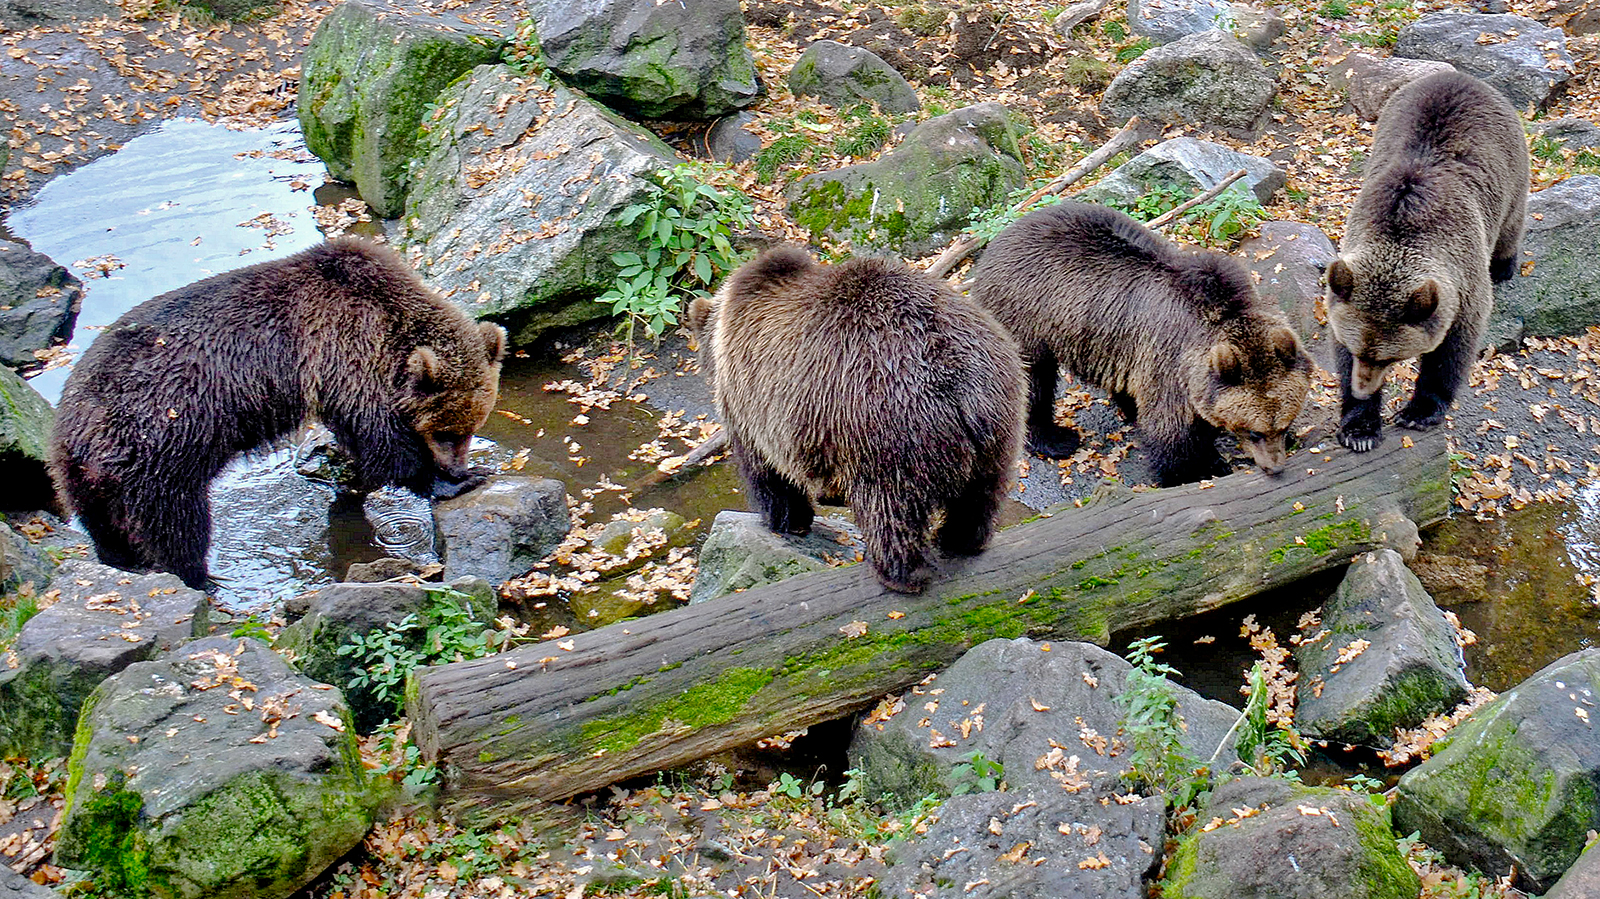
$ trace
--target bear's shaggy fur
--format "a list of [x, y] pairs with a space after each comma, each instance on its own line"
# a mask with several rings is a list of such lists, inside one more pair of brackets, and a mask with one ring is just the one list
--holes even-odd
[[1079, 379], [1104, 388], [1130, 420], [1136, 418], [1146, 435], [1153, 473], [1162, 487], [1229, 472], [1214, 445], [1217, 428], [1236, 434], [1264, 472], [1277, 473], [1286, 465], [1285, 435], [1309, 392], [1312, 362], [1278, 308], [1259, 299], [1247, 270], [1237, 260], [1216, 252], [1187, 250], [1155, 234], [1121, 212], [1090, 204], [1068, 202], [1031, 212], [994, 238], [976, 268], [971, 296], [996, 315], [1017, 340], [1030, 375], [1029, 449], [1047, 457], [1064, 458], [1078, 449], [1079, 434], [1053, 420], [1059, 364]]
[[1426, 429], [1441, 421], [1475, 361], [1493, 304], [1492, 282], [1514, 277], [1524, 230], [1530, 165], [1523, 126], [1511, 104], [1496, 90], [1469, 75], [1451, 72], [1432, 75], [1404, 87], [1391, 96], [1380, 114], [1369, 159], [1370, 171], [1353, 205], [1338, 256], [1328, 267], [1328, 316], [1336, 342], [1336, 363], [1343, 397], [1338, 441], [1359, 453], [1373, 449], [1381, 440], [1381, 389], [1388, 368], [1400, 360], [1421, 356], [1414, 396], [1394, 421], [1403, 428]]
[[312, 417], [323, 422], [352, 454], [364, 487], [395, 483], [423, 492], [458, 493], [483, 479], [467, 467], [467, 446], [494, 406], [506, 334], [496, 325], [480, 324], [432, 292], [391, 250], [361, 241], [341, 238], [294, 255], [212, 277], [146, 301], [124, 314], [91, 345], [66, 381], [57, 412], [51, 452], [51, 467], [66, 506], [76, 510], [104, 562], [121, 568], [171, 571], [192, 587], [205, 588], [210, 531], [209, 482], [234, 457], [282, 437]]
[[865, 537], [867, 558], [885, 587], [914, 593], [926, 586], [930, 521], [937, 510], [945, 511], [939, 544], [947, 553], [976, 554], [986, 545], [1021, 442], [1023, 375], [1015, 344], [1000, 325], [978, 306], [900, 262], [858, 258], [838, 265], [819, 265], [801, 248], [782, 247], [768, 251], [733, 273], [714, 299], [696, 299], [687, 317], [700, 347], [701, 365], [755, 508], [773, 531], [804, 535], [812, 525], [814, 501], [849, 504]]

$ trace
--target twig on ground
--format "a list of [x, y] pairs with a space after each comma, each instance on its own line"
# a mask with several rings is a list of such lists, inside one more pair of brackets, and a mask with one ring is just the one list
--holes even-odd
[[683, 456], [670, 457], [661, 461], [655, 470], [644, 475], [630, 485], [624, 492], [631, 494], [664, 482], [687, 470], [703, 464], [726, 449], [728, 441], [727, 432], [719, 429]]

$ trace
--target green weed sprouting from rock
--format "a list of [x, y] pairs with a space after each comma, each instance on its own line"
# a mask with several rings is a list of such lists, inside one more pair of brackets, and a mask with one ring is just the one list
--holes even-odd
[[1265, 212], [1252, 191], [1230, 188], [1210, 201], [1196, 206], [1191, 212], [1192, 217], [1200, 218], [1211, 244], [1230, 243], [1240, 238], [1248, 231], [1265, 220]]
[[24, 588], [0, 597], [0, 651], [9, 648], [27, 621], [40, 611], [37, 597], [31, 588], [25, 584]]
[[852, 123], [847, 131], [834, 142], [833, 148], [836, 153], [857, 158], [870, 156], [878, 152], [887, 142], [892, 132], [892, 127], [889, 120], [874, 113], [869, 104], [860, 104], [845, 113], [844, 118]]
[[502, 62], [518, 76], [541, 75], [547, 68], [534, 21], [530, 18], [520, 21], [515, 29], [513, 39], [507, 43], [502, 53]]
[[1305, 743], [1296, 730], [1269, 721], [1267, 714], [1271, 699], [1264, 663], [1257, 661], [1248, 675], [1249, 694], [1243, 711], [1234, 729], [1238, 735], [1235, 746], [1238, 757], [1256, 776], [1272, 776], [1298, 781], [1299, 773], [1295, 768], [1305, 764]]
[[1128, 63], [1138, 58], [1155, 46], [1154, 42], [1148, 38], [1141, 37], [1130, 44], [1117, 50], [1116, 59], [1122, 63]]
[[816, 144], [805, 136], [797, 133], [781, 136], [755, 154], [753, 161], [753, 167], [760, 183], [769, 183], [775, 179], [780, 168], [800, 163], [811, 157], [816, 149]]
[[1169, 678], [1179, 672], [1154, 658], [1166, 646], [1158, 635], [1133, 641], [1125, 657], [1133, 666], [1127, 676], [1124, 690], [1115, 700], [1123, 711], [1121, 726], [1127, 739], [1129, 768], [1123, 780], [1146, 794], [1163, 796], [1169, 808], [1175, 810], [1190, 806], [1209, 784], [1209, 771], [1188, 757], [1182, 745], [1183, 725], [1177, 710], [1177, 691]]
[[628, 206], [618, 219], [622, 226], [634, 226], [644, 252], [615, 252], [610, 259], [620, 268], [615, 284], [596, 301], [612, 304], [613, 313], [626, 316], [624, 326], [631, 359], [635, 326], [643, 326], [648, 336], [658, 337], [676, 322], [685, 300], [707, 295], [717, 279], [737, 266], [738, 259], [730, 241], [734, 231], [750, 224], [752, 207], [749, 198], [736, 189], [723, 190], [702, 182], [698, 167], [683, 163], [672, 169], [648, 174], [656, 189], [647, 200]]
[[992, 792], [1000, 788], [1004, 772], [1002, 764], [996, 761], [990, 760], [980, 751], [975, 751], [966, 762], [957, 765], [951, 770], [952, 796], [964, 795], [969, 793]]
[[353, 633], [337, 651], [338, 655], [355, 659], [361, 670], [348, 682], [349, 689], [367, 692], [374, 700], [399, 712], [402, 706], [406, 679], [415, 669], [431, 665], [484, 657], [492, 651], [491, 642], [494, 635], [490, 624], [478, 621], [473, 615], [466, 595], [448, 588], [430, 589], [429, 601], [420, 612], [409, 614], [395, 624], [367, 633]]

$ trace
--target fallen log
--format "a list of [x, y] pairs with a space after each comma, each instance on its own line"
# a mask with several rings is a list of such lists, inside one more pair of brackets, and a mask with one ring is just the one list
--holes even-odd
[[1445, 438], [1440, 431], [1403, 438], [1395, 432], [1372, 454], [1297, 452], [1288, 476], [1269, 478], [1255, 471], [1163, 490], [1120, 490], [999, 532], [988, 551], [974, 558], [942, 560], [930, 590], [919, 597], [885, 592], [864, 564], [811, 573], [710, 601], [477, 660], [427, 669], [416, 676], [408, 703], [417, 742], [442, 771], [448, 800], [457, 808], [493, 804], [511, 814], [734, 747], [845, 715], [916, 683], [984, 639], [1021, 636], [1107, 642], [1112, 632], [1208, 611], [1341, 564], [1381, 544], [1382, 522], [1398, 513], [1422, 526], [1446, 515], [1451, 489]]

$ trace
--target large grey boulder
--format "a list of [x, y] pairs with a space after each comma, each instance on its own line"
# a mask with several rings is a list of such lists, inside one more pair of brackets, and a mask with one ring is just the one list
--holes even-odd
[[[890, 846], [891, 869], [883, 875], [881, 895], [895, 897], [918, 896], [957, 899], [978, 895], [1028, 899], [1143, 899], [1147, 895], [1145, 879], [1160, 862], [1164, 828], [1164, 801], [1158, 797], [1120, 797], [1120, 801], [1103, 802], [1104, 796], [1069, 793], [1059, 787], [1027, 788], [954, 796], [940, 806], [925, 833]], [[981, 894], [967, 888], [978, 883]]]
[[0, 509], [25, 510], [56, 507], [55, 489], [47, 467], [49, 439], [53, 424], [53, 411], [49, 403], [34, 388], [8, 368], [0, 365], [0, 482], [8, 486], [0, 494]]
[[0, 595], [14, 592], [28, 585], [35, 595], [44, 592], [54, 573], [54, 566], [48, 564], [36, 547], [23, 535], [8, 524], [0, 523]]
[[920, 99], [904, 77], [884, 60], [868, 50], [828, 40], [821, 40], [810, 44], [791, 69], [788, 80], [791, 92], [799, 97], [813, 96], [830, 105], [843, 108], [866, 102], [878, 104], [885, 112], [908, 113], [921, 109]]
[[394, 217], [402, 211], [409, 183], [408, 170], [417, 145], [418, 128], [440, 91], [474, 66], [497, 59], [502, 38], [456, 19], [418, 15], [382, 0], [348, 0], [334, 8], [320, 24], [303, 56], [297, 111], [308, 149], [324, 161], [332, 178], [354, 182], [363, 199], [381, 216]]
[[1462, 701], [1470, 690], [1454, 629], [1393, 549], [1381, 549], [1355, 559], [1334, 595], [1324, 604], [1322, 628], [1328, 634], [1313, 642], [1303, 642], [1295, 652], [1301, 679], [1295, 722], [1303, 733], [1317, 738], [1384, 748], [1392, 744], [1395, 729], [1417, 727], [1426, 717], [1447, 712]]
[[744, 20], [737, 0], [697, 0], [691, 3], [631, 2], [627, 0], [593, 0], [579, 4], [566, 0], [535, 0], [528, 4], [546, 62], [563, 80], [596, 99], [622, 111], [648, 117], [713, 118], [752, 104], [760, 93], [754, 62], [745, 43]]
[[435, 515], [441, 537], [446, 579], [481, 577], [496, 586], [529, 570], [560, 544], [572, 526], [566, 503], [566, 487], [558, 480], [496, 475], [486, 485], [461, 496], [436, 504]]
[[1025, 170], [1007, 110], [998, 103], [985, 102], [924, 121], [908, 134], [900, 145], [873, 161], [809, 175], [790, 188], [790, 216], [816, 239], [824, 235], [847, 242], [858, 250], [887, 249], [912, 257], [927, 254], [945, 245], [972, 221], [974, 208], [984, 209], [1000, 202], [1025, 181]]
[[1398, 850], [1387, 810], [1370, 796], [1339, 789], [1306, 787], [1281, 779], [1245, 777], [1217, 785], [1198, 818], [1200, 825], [1187, 830], [1168, 864], [1161, 895], [1175, 899], [1417, 899], [1422, 882]]
[[437, 115], [426, 124], [405, 216], [405, 239], [423, 276], [477, 317], [492, 317], [508, 326], [514, 344], [526, 344], [549, 328], [571, 325], [610, 315], [610, 306], [593, 300], [613, 285], [619, 270], [611, 254], [642, 249], [636, 226], [617, 222], [624, 208], [651, 197], [656, 188], [646, 175], [669, 169], [679, 161], [672, 150], [648, 132], [566, 87], [516, 75], [504, 66], [482, 66], [441, 94]]
[[1210, 29], [1148, 51], [1119, 72], [1106, 89], [1102, 104], [1108, 116], [1122, 122], [1135, 114], [1156, 122], [1226, 129], [1244, 133], [1253, 132], [1263, 124], [1277, 89], [1276, 81], [1253, 52], [1230, 34]]
[[1191, 35], [1213, 30], [1228, 29], [1234, 24], [1233, 7], [1227, 0], [1128, 0], [1127, 20], [1132, 33], [1160, 44], [1170, 43]]
[[1273, 193], [1287, 184], [1287, 173], [1267, 159], [1239, 152], [1220, 144], [1181, 136], [1165, 141], [1138, 155], [1080, 194], [1084, 201], [1130, 206], [1139, 198], [1154, 189], [1160, 188], [1175, 191], [1186, 196], [1209, 190], [1237, 170], [1246, 170], [1246, 176], [1233, 184], [1228, 190], [1253, 192], [1259, 203], [1268, 204]]
[[1558, 142], [1562, 146], [1574, 149], [1600, 149], [1600, 127], [1585, 119], [1573, 116], [1533, 121], [1526, 124], [1531, 134]]
[[1375, 121], [1390, 96], [1401, 87], [1432, 74], [1454, 70], [1454, 66], [1447, 62], [1425, 59], [1410, 59], [1398, 56], [1381, 57], [1361, 52], [1351, 52], [1330, 72], [1329, 85], [1346, 90], [1350, 103], [1358, 115], [1367, 121]]
[[811, 532], [803, 537], [775, 533], [767, 528], [758, 513], [725, 510], [718, 513], [700, 550], [696, 575], [689, 602], [693, 604], [741, 590], [772, 583], [803, 573], [828, 568], [831, 560], [850, 560], [860, 554], [862, 545], [859, 531], [843, 519], [820, 517], [815, 520]]
[[1448, 62], [1461, 71], [1479, 78], [1501, 91], [1518, 109], [1544, 109], [1564, 88], [1575, 72], [1563, 32], [1518, 15], [1457, 12], [1436, 12], [1423, 17], [1401, 31], [1393, 54], [1397, 56]]
[[[392, 630], [411, 615], [420, 625], [401, 634], [397, 644], [419, 651], [424, 642], [424, 627], [431, 622], [421, 622], [432, 602], [431, 594], [439, 588], [401, 583], [342, 583], [317, 591], [306, 598], [307, 609], [303, 617], [280, 633], [274, 647], [289, 652], [300, 672], [317, 681], [338, 686], [345, 693], [358, 731], [366, 734], [397, 714], [397, 704], [378, 696], [373, 685], [353, 686], [352, 681], [362, 669], [361, 660], [340, 651], [350, 645], [351, 637], [381, 630]], [[497, 597], [485, 580], [466, 578], [452, 584], [449, 599], [463, 606], [474, 618], [488, 626], [498, 612]]]
[[25, 371], [43, 364], [35, 352], [66, 343], [71, 337], [83, 296], [82, 283], [64, 267], [19, 242], [0, 239], [0, 364]]
[[1560, 658], [1465, 719], [1448, 735], [1433, 757], [1400, 779], [1393, 810], [1396, 828], [1402, 833], [1419, 832], [1422, 840], [1456, 864], [1499, 876], [1514, 868], [1518, 888], [1537, 893], [1550, 889], [1578, 856], [1590, 830], [1600, 829], [1600, 653], [1600, 649], [1588, 649]]
[[20, 31], [39, 26], [48, 26], [76, 20], [116, 17], [119, 13], [118, 4], [113, 0], [0, 0], [0, 24], [10, 30]]
[[1287, 25], [1284, 19], [1270, 8], [1239, 4], [1232, 4], [1233, 33], [1243, 43], [1260, 54], [1268, 53], [1273, 45], [1287, 33]]
[[114, 895], [153, 895], [181, 899], [236, 899], [290, 896], [359, 843], [371, 824], [378, 794], [367, 779], [341, 692], [293, 673], [283, 659], [256, 640], [213, 637], [190, 644], [159, 660], [139, 663], [104, 682], [88, 701], [69, 765], [69, 785], [56, 851], [56, 863], [93, 872], [97, 886]]
[[1596, 258], [1595, 248], [1600, 245], [1600, 176], [1577, 175], [1529, 196], [1527, 230], [1523, 243], [1521, 268], [1531, 270], [1495, 285], [1495, 310], [1490, 332], [1496, 343], [1519, 342], [1522, 336], [1579, 335], [1600, 321], [1600, 259]]
[[[1334, 244], [1320, 229], [1311, 224], [1289, 221], [1268, 221], [1258, 227], [1258, 236], [1243, 241], [1237, 254], [1255, 274], [1259, 293], [1282, 309], [1303, 340], [1309, 342], [1320, 333], [1321, 326], [1315, 316], [1316, 301], [1323, 294], [1322, 281], [1324, 267], [1337, 255]], [[1323, 366], [1331, 371], [1331, 351]]]
[[90, 693], [109, 676], [204, 633], [208, 603], [204, 593], [185, 587], [176, 576], [165, 574], [135, 575], [91, 562], [74, 560], [63, 563], [50, 587], [61, 592], [57, 601], [27, 621], [10, 649], [0, 656], [0, 754], [44, 758], [65, 755], [71, 748], [80, 710]]
[[[951, 794], [960, 786], [952, 771], [977, 753], [1002, 765], [1008, 788], [1101, 797], [1127, 790], [1121, 783], [1129, 761], [1118, 736], [1122, 711], [1114, 699], [1123, 692], [1130, 663], [1092, 644], [1073, 642], [1041, 643], [1021, 638], [990, 640], [970, 650], [945, 671], [899, 698], [896, 712], [870, 715], [857, 729], [849, 750], [852, 766], [862, 772], [867, 795], [887, 794], [907, 806], [930, 793]], [[1178, 711], [1185, 724], [1184, 749], [1201, 763], [1218, 756], [1213, 769], [1224, 768], [1232, 758], [1230, 745], [1218, 752], [1239, 714], [1233, 708], [1174, 685]]]

